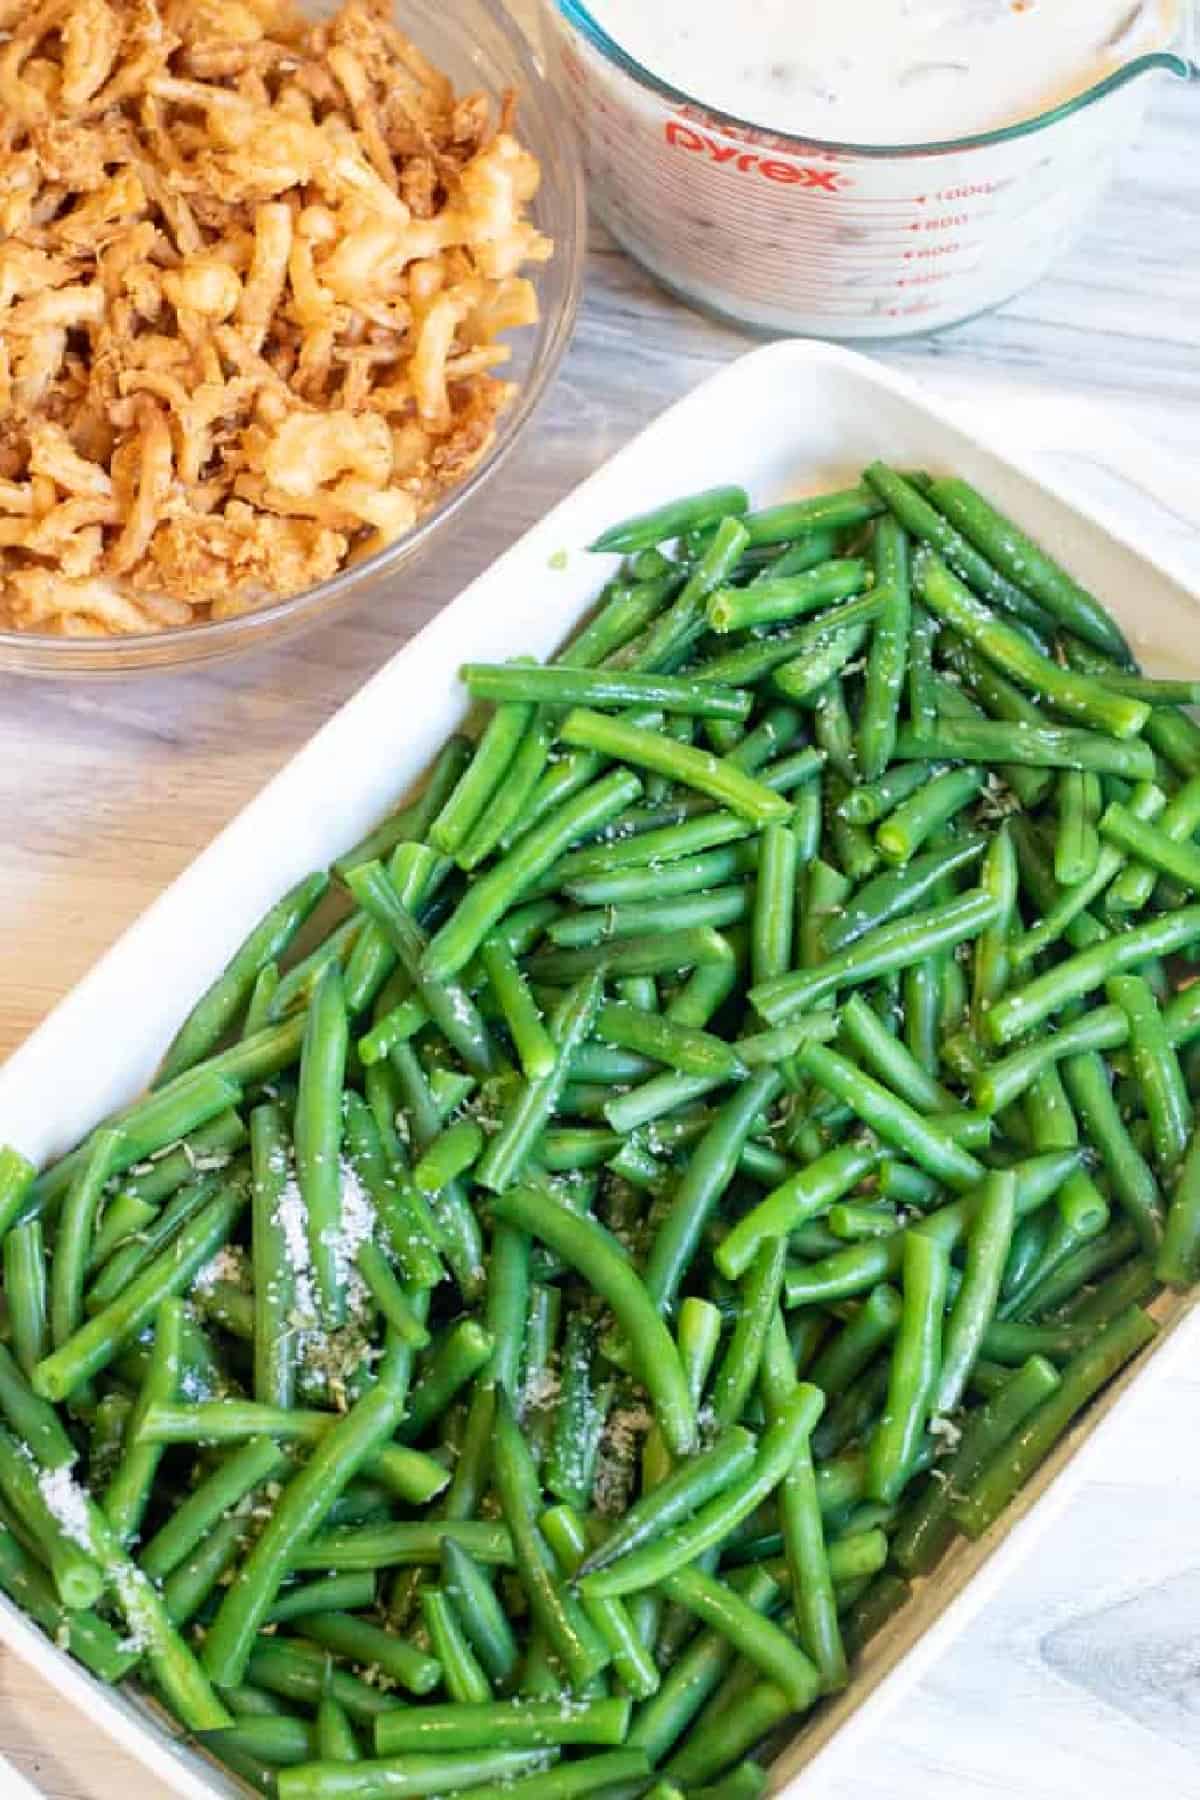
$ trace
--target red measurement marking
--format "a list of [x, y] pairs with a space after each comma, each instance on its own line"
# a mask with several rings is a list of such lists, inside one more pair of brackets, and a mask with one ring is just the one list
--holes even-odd
[[706, 157], [716, 164], [726, 164], [741, 173], [754, 174], [778, 184], [794, 185], [834, 195], [847, 185], [849, 181], [834, 168], [822, 168], [785, 162], [771, 157], [764, 158], [755, 152], [740, 151], [736, 145], [722, 144], [692, 126], [671, 118], [665, 125], [665, 141], [672, 147]]

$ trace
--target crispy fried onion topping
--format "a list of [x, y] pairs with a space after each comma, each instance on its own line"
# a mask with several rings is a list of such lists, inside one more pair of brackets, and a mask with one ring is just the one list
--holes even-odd
[[513, 386], [495, 373], [510, 355], [499, 334], [537, 320], [536, 292], [522, 270], [552, 253], [528, 215], [540, 169], [513, 134], [511, 95], [497, 117], [485, 94], [462, 95], [395, 27], [383, 0], [346, 0], [335, 16], [315, 23], [274, 0], [0, 0], [0, 628], [74, 636], [153, 631], [226, 616], [306, 589], [408, 532], [484, 455]]

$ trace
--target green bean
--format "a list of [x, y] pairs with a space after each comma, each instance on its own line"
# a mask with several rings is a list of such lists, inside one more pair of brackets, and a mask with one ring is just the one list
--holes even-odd
[[328, 1325], [344, 1324], [346, 1313], [344, 1282], [338, 1267], [337, 1246], [342, 1220], [340, 1158], [342, 1130], [342, 1099], [348, 1044], [348, 1025], [341, 972], [335, 963], [324, 969], [316, 984], [307, 1017], [294, 1125], [296, 1173], [304, 1208], [309, 1253], [320, 1311]]
[[785, 502], [747, 514], [744, 522], [750, 545], [788, 544], [817, 532], [835, 531], [863, 523], [877, 517], [885, 508], [870, 489], [862, 486], [836, 492], [809, 496], [798, 500]]
[[934, 764], [904, 763], [893, 765], [875, 779], [848, 790], [839, 804], [839, 810], [850, 822], [863, 826], [875, 824], [888, 815], [899, 804], [921, 788], [934, 776], [944, 771], [944, 765]]
[[749, 498], [744, 489], [733, 485], [708, 489], [683, 500], [672, 501], [652, 511], [627, 519], [603, 532], [590, 546], [590, 550], [626, 554], [650, 548], [706, 527], [718, 525], [727, 518], [743, 516], [749, 511]]
[[645, 1290], [654, 1306], [672, 1308], [681, 1282], [695, 1254], [704, 1227], [727, 1186], [755, 1120], [778, 1094], [782, 1079], [774, 1069], [756, 1070], [729, 1098], [694, 1151], [656, 1236], [646, 1263]]
[[[651, 868], [664, 875], [666, 865], [693, 858], [699, 854], [747, 839], [754, 829], [751, 823], [727, 811], [715, 810], [677, 824], [587, 846], [560, 858], [545, 879], [572, 890], [612, 874], [634, 868], [643, 871]], [[588, 888], [581, 890], [581, 900], [587, 904], [602, 903], [608, 896], [605, 890]]]
[[782, 1237], [762, 1243], [743, 1280], [740, 1305], [732, 1338], [714, 1379], [710, 1405], [718, 1424], [729, 1424], [740, 1417], [759, 1376], [768, 1328], [777, 1311], [787, 1251], [786, 1242]]
[[966, 867], [984, 852], [988, 842], [980, 835], [970, 835], [913, 859], [901, 868], [889, 869], [861, 886], [824, 926], [824, 951], [828, 956], [845, 949], [869, 932], [913, 911], [947, 877]]
[[[1069, 929], [1096, 897], [1104, 892], [1127, 865], [1126, 852], [1106, 842], [1101, 845], [1092, 873], [1073, 887], [1066, 890], [1045, 914], [1039, 923], [1017, 939], [1012, 948], [1013, 961], [1018, 967], [1030, 962], [1063, 934], [1071, 935]], [[1161, 790], [1149, 782], [1138, 786], [1131, 798], [1130, 811], [1138, 817], [1150, 818], [1164, 806], [1165, 798]]]
[[[640, 784], [632, 774], [622, 771], [606, 776], [568, 802], [528, 833], [519, 844], [473, 884], [453, 915], [430, 942], [421, 961], [422, 980], [431, 987], [447, 981], [470, 959], [484, 938], [520, 896], [527, 885], [543, 874], [576, 839], [602, 827], [640, 792]], [[619, 729], [633, 730], [614, 720]]]
[[314, 1748], [313, 1727], [306, 1721], [285, 1715], [244, 1718], [230, 1728], [203, 1735], [200, 1742], [224, 1760], [230, 1753], [247, 1755], [275, 1770], [310, 1762]]
[[874, 838], [887, 860], [897, 863], [907, 863], [932, 834], [940, 830], [970, 803], [984, 785], [984, 775], [981, 769], [971, 766], [950, 770], [932, 779], [918, 792], [898, 805], [877, 828]]
[[737, 767], [708, 753], [599, 714], [578, 708], [569, 713], [560, 731], [560, 739], [569, 744], [583, 745], [665, 775], [715, 799], [752, 822], [763, 823], [788, 816], [787, 802]]
[[64, 1608], [51, 1584], [35, 1560], [22, 1549], [7, 1522], [0, 1519], [0, 1588], [61, 1647], [65, 1647], [101, 1680], [114, 1684], [122, 1680], [137, 1661], [138, 1651], [122, 1647], [118, 1633], [93, 1611]]
[[36, 1173], [35, 1166], [11, 1146], [0, 1144], [0, 1238], [6, 1235], [14, 1223], [23, 1213], [34, 1186]]
[[883, 1083], [921, 1112], [952, 1115], [961, 1111], [952, 1095], [929, 1075], [926, 1070], [887, 1029], [884, 1023], [857, 992], [846, 1003], [841, 1015], [842, 1031], [847, 1043]]
[[726, 1585], [695, 1565], [676, 1570], [663, 1581], [667, 1595], [693, 1612], [706, 1625], [725, 1634], [741, 1654], [785, 1692], [793, 1706], [800, 1708], [810, 1705], [820, 1687], [820, 1677], [812, 1662], [781, 1630]]
[[292, 1569], [358, 1570], [438, 1564], [445, 1539], [452, 1538], [478, 1561], [492, 1565], [511, 1566], [512, 1546], [507, 1529], [489, 1521], [432, 1520], [340, 1529], [313, 1538], [292, 1557]]
[[930, 1481], [916, 1500], [904, 1510], [892, 1542], [892, 1557], [908, 1574], [927, 1574], [945, 1553], [955, 1533], [950, 1513], [956, 1496], [966, 1491], [992, 1457], [998, 1454], [1028, 1417], [1058, 1390], [1061, 1378], [1051, 1363], [1036, 1355], [1011, 1374], [1006, 1370], [1003, 1383], [983, 1407], [969, 1416], [957, 1448], [940, 1480]]
[[171, 1572], [162, 1583], [162, 1597], [167, 1618], [176, 1631], [185, 1627], [205, 1605], [244, 1550], [247, 1534], [247, 1521], [236, 1517], [227, 1517], [218, 1521], [199, 1546], [194, 1549]]
[[1151, 709], [1144, 703], [1107, 691], [1095, 678], [1064, 669], [1030, 645], [1022, 635], [1000, 619], [969, 591], [937, 556], [922, 551], [914, 562], [914, 586], [925, 604], [1003, 672], [1065, 714], [1094, 729], [1120, 739], [1132, 737], [1147, 723]]
[[917, 557], [932, 560], [931, 551], [935, 550], [975, 593], [1045, 635], [1053, 630], [1053, 617], [1020, 585], [996, 568], [930, 503], [914, 485], [879, 461], [865, 471], [865, 480], [878, 493], [901, 524], [922, 543]]
[[899, 759], [930, 760], [937, 756], [984, 764], [1011, 764], [1029, 768], [1074, 769], [1121, 776], [1134, 781], [1149, 781], [1154, 773], [1154, 754], [1142, 740], [1124, 740], [1090, 731], [1053, 725], [1031, 726], [981, 720], [944, 718], [927, 734], [904, 728], [898, 735], [896, 754]]
[[909, 1467], [932, 1407], [940, 1370], [943, 1313], [949, 1265], [946, 1247], [916, 1232], [905, 1234], [902, 1265], [903, 1301], [889, 1380], [887, 1405], [868, 1449], [868, 1495], [887, 1504], [895, 1501], [908, 1478]]
[[517, 1666], [518, 1651], [511, 1627], [485, 1571], [455, 1539], [447, 1537], [441, 1547], [443, 1590], [451, 1602], [463, 1631], [491, 1682], [501, 1683], [511, 1680]]
[[405, 907], [382, 866], [375, 862], [353, 869], [346, 878], [354, 897], [384, 931], [407, 973], [413, 980], [432, 1019], [472, 1072], [482, 1076], [491, 1073], [495, 1062], [494, 1050], [473, 1002], [462, 987], [448, 978], [433, 980], [425, 975], [423, 959], [429, 947], [425, 934]]
[[[817, 1478], [810, 1443], [802, 1444], [778, 1492], [778, 1506], [786, 1555], [793, 1615], [802, 1640], [818, 1671], [823, 1692], [834, 1692], [845, 1685], [847, 1676], [845, 1655], [838, 1625], [833, 1582], [826, 1546]], [[769, 1417], [778, 1417], [796, 1388], [796, 1376], [781, 1313], [776, 1312], [771, 1341], [776, 1345], [780, 1364], [773, 1378], [765, 1358], [762, 1385]]]
[[88, 1158], [67, 1193], [60, 1215], [51, 1270], [49, 1298], [50, 1338], [56, 1349], [66, 1343], [79, 1326], [83, 1313], [83, 1292], [88, 1252], [103, 1191], [119, 1152], [120, 1132], [113, 1128], [103, 1128], [96, 1133]]
[[796, 841], [789, 827], [782, 824], [769, 824], [762, 833], [754, 905], [751, 958], [754, 981], [761, 981], [782, 973], [791, 965], [797, 861]]
[[408, 1443], [422, 1436], [445, 1410], [451, 1399], [491, 1362], [493, 1338], [475, 1319], [467, 1317], [461, 1320], [446, 1333], [424, 1365], [420, 1380], [416, 1382], [409, 1397], [406, 1413], [397, 1433], [400, 1442]]
[[868, 1238], [887, 1237], [903, 1227], [894, 1208], [882, 1203], [865, 1205], [840, 1202], [831, 1207], [824, 1224], [837, 1239], [853, 1242]]
[[556, 921], [548, 934], [554, 944], [569, 947], [602, 947], [625, 939], [707, 928], [722, 929], [751, 917], [753, 899], [748, 884], [737, 884], [700, 893], [690, 893], [661, 900], [649, 900], [580, 911]]
[[1100, 848], [1096, 825], [1101, 808], [1098, 776], [1080, 771], [1067, 770], [1059, 777], [1056, 785], [1058, 830], [1055, 845], [1055, 874], [1061, 886], [1073, 886], [1088, 879], [1095, 870]]
[[1193, 894], [1200, 886], [1200, 853], [1190, 841], [1178, 839], [1158, 826], [1138, 819], [1130, 810], [1116, 802], [1104, 811], [1099, 827], [1102, 836], [1158, 873], [1167, 875]]
[[315, 1645], [296, 1640], [274, 1637], [260, 1640], [255, 1646], [248, 1665], [250, 1680], [258, 1687], [311, 1711], [325, 1694], [333, 1695], [354, 1722], [369, 1724], [382, 1712], [391, 1710], [402, 1704], [397, 1698], [372, 1686], [343, 1670], [332, 1667], [328, 1652]]
[[588, 622], [553, 658], [556, 665], [574, 668], [596, 668], [631, 639], [637, 636], [651, 621], [686, 578], [683, 567], [653, 548], [635, 555], [629, 569], [630, 580], [619, 578], [602, 590], [600, 606]]
[[[393, 1144], [391, 1157], [386, 1156], [374, 1105], [366, 1105], [353, 1090], [345, 1096], [344, 1121], [346, 1155], [356, 1178], [371, 1197], [388, 1243], [406, 1284], [415, 1288], [433, 1288], [444, 1278], [445, 1272], [436, 1245], [446, 1242], [424, 1196], [402, 1176], [403, 1156], [397, 1139]], [[366, 1084], [393, 1139], [400, 1092], [394, 1067], [368, 1070]], [[400, 1179], [391, 1172], [394, 1167], [400, 1172]]]
[[681, 1463], [665, 1480], [629, 1508], [616, 1526], [584, 1560], [580, 1573], [585, 1576], [606, 1568], [625, 1555], [670, 1533], [679, 1524], [694, 1515], [699, 1508], [746, 1476], [755, 1463], [757, 1445], [753, 1435], [736, 1425], [726, 1427], [711, 1448]]
[[606, 1698], [564, 1705], [559, 1701], [492, 1701], [482, 1704], [435, 1705], [406, 1709], [382, 1716], [375, 1729], [376, 1749], [382, 1755], [419, 1751], [433, 1752], [491, 1747], [502, 1749], [547, 1748], [570, 1744], [619, 1745], [624, 1741], [630, 1717], [629, 1699]]
[[[789, 1696], [774, 1683], [764, 1681], [748, 1688], [735, 1709], [724, 1710], [715, 1718], [704, 1718], [691, 1734], [683, 1748], [666, 1766], [667, 1777], [693, 1792], [736, 1762], [759, 1740], [796, 1710]], [[818, 1688], [815, 1684], [809, 1703], [816, 1698]]]
[[[1028, 1294], [1023, 1311], [1035, 1321], [1051, 1316], [1068, 1324], [1075, 1318], [1075, 1308], [1085, 1304], [1084, 1288], [1096, 1278], [1123, 1264], [1126, 1270], [1135, 1262], [1149, 1270], [1150, 1259], [1135, 1254], [1138, 1249], [1137, 1233], [1129, 1220], [1120, 1220], [1104, 1231], [1082, 1243], [1037, 1282]], [[1147, 1297], [1150, 1287], [1140, 1288], [1133, 1298], [1139, 1301]]]
[[183, 1330], [183, 1305], [179, 1299], [166, 1298], [158, 1309], [149, 1364], [128, 1423], [124, 1448], [102, 1497], [101, 1506], [118, 1541], [127, 1545], [137, 1536], [150, 1499], [152, 1485], [162, 1453], [162, 1446], [139, 1440], [140, 1425], [151, 1405], [170, 1403], [177, 1395], [181, 1374]]
[[544, 1752], [480, 1750], [364, 1760], [356, 1763], [313, 1762], [279, 1770], [277, 1784], [279, 1800], [378, 1800], [379, 1796], [419, 1796], [472, 1791], [484, 1797], [511, 1792], [511, 1786], [543, 1766]]
[[551, 1114], [568, 1075], [574, 1055], [588, 1034], [600, 1000], [602, 982], [598, 971], [584, 977], [562, 1000], [550, 1024], [550, 1036], [555, 1045], [556, 1061], [549, 1074], [536, 1081], [525, 1082], [504, 1115], [475, 1171], [476, 1182], [498, 1193], [517, 1180]]
[[862, 709], [858, 724], [858, 760], [863, 781], [874, 782], [881, 778], [891, 760], [908, 660], [911, 595], [909, 572], [909, 541], [903, 529], [890, 517], [876, 523], [873, 544], [873, 565], [876, 586], [888, 593], [887, 603], [876, 625], [868, 655]]
[[[50, 1485], [50, 1477], [35, 1464], [24, 1445], [0, 1427], [0, 1492], [50, 1574], [60, 1602], [70, 1610], [92, 1608], [101, 1597], [105, 1580], [85, 1536], [82, 1542], [74, 1524], [69, 1532], [52, 1507], [49, 1496], [60, 1492], [60, 1481]], [[64, 1481], [73, 1497], [77, 1491], [68, 1475]]]
[[1048, 1456], [1075, 1417], [1103, 1386], [1157, 1334], [1153, 1319], [1133, 1305], [1105, 1327], [1065, 1365], [1059, 1387], [1026, 1418], [1014, 1437], [988, 1460], [950, 1510], [956, 1524], [972, 1538], [978, 1538], [997, 1517], [1022, 1484]]
[[280, 1221], [280, 1209], [288, 1182], [288, 1153], [282, 1109], [272, 1102], [256, 1108], [251, 1116], [251, 1147], [253, 1171], [252, 1210], [252, 1260], [254, 1287], [254, 1393], [257, 1400], [286, 1408], [293, 1403], [295, 1384], [295, 1336], [289, 1325], [295, 1304], [294, 1271], [289, 1260], [286, 1233]]
[[1086, 949], [998, 1001], [988, 1014], [986, 1032], [992, 1043], [1001, 1046], [1029, 1031], [1073, 1000], [1081, 999], [1108, 980], [1155, 957], [1181, 949], [1200, 936], [1200, 906], [1167, 915]]
[[940, 512], [976, 547], [1005, 578], [1027, 592], [1067, 628], [1124, 664], [1129, 662], [1129, 649], [1116, 623], [1093, 596], [1063, 568], [964, 479], [943, 477], [933, 482], [929, 495]]
[[871, 582], [870, 570], [860, 558], [832, 560], [799, 573], [778, 574], [772, 569], [746, 587], [719, 587], [708, 597], [707, 617], [710, 628], [720, 634], [793, 619], [815, 612], [824, 606], [862, 592]]
[[751, 1004], [769, 1024], [778, 1024], [810, 1008], [845, 985], [860, 985], [894, 969], [903, 968], [920, 956], [932, 954], [973, 938], [996, 918], [996, 900], [981, 890], [970, 890], [947, 905], [901, 918], [869, 930], [859, 941], [830, 956], [815, 968], [791, 972], [750, 989]]
[[76, 1461], [77, 1453], [75, 1447], [53, 1408], [30, 1389], [22, 1372], [6, 1348], [0, 1344], [0, 1408], [17, 1439], [27, 1446], [42, 1467], [52, 1471], [68, 1467]]
[[1193, 1133], [1179, 1172], [1168, 1208], [1163, 1239], [1154, 1264], [1155, 1274], [1160, 1281], [1177, 1288], [1189, 1285], [1195, 1278], [1197, 1264], [1200, 1260], [1200, 1137]]
[[828, 782], [826, 790], [830, 811], [826, 826], [834, 860], [847, 878], [855, 883], [866, 883], [879, 866], [880, 855], [871, 835], [865, 828], [852, 824], [840, 813], [838, 803], [840, 794], [845, 791], [846, 784], [843, 777], [835, 773]]
[[695, 682], [688, 678], [623, 671], [467, 663], [461, 667], [460, 677], [474, 697], [497, 701], [524, 701], [546, 706], [592, 706], [600, 709], [644, 705], [706, 718], [744, 720], [751, 710], [751, 697], [743, 692]]
[[735, 1046], [703, 1030], [683, 1025], [664, 1015], [646, 1013], [625, 1003], [611, 1003], [600, 1007], [595, 1020], [594, 1033], [603, 1042], [636, 1051], [685, 1074], [703, 1075], [728, 1080], [745, 1074], [745, 1066]]
[[255, 977], [241, 1025], [241, 1036], [246, 1037], [257, 1037], [257, 1032], [266, 1030], [272, 1021], [272, 1002], [279, 989], [279, 963], [264, 963]]
[[559, 1361], [560, 1381], [541, 1485], [557, 1498], [583, 1509], [590, 1498], [600, 1425], [593, 1394], [592, 1371], [594, 1332], [592, 1320], [579, 1311], [567, 1319]]
[[[246, 1141], [248, 1132], [239, 1115], [231, 1110], [223, 1110], [208, 1123], [192, 1133], [175, 1149], [158, 1155], [138, 1174], [127, 1174], [120, 1180], [119, 1193], [157, 1207], [193, 1177], [197, 1167], [214, 1169], [225, 1166]], [[298, 1055], [300, 1037], [298, 1032], [294, 1039]]]
[[631, 1269], [618, 1242], [594, 1221], [575, 1215], [534, 1188], [514, 1188], [502, 1193], [494, 1204], [497, 1215], [534, 1236], [569, 1263], [610, 1306], [637, 1362], [639, 1375], [651, 1395], [667, 1443], [675, 1454], [686, 1455], [694, 1438], [695, 1418], [675, 1347], [646, 1286]]
[[494, 995], [503, 1015], [526, 1077], [532, 1082], [546, 1077], [554, 1069], [556, 1052], [536, 1004], [512, 953], [501, 935], [493, 933], [481, 946], [481, 961]]
[[[941, 633], [941, 650], [949, 670], [957, 674], [963, 685], [957, 686], [950, 681], [933, 678], [938, 720], [920, 729], [927, 733], [943, 720], [990, 720], [1040, 728], [1050, 725], [1052, 721], [1028, 695], [975, 649], [949, 630]], [[1023, 807], [1031, 810], [1042, 800], [1054, 782], [1051, 770], [1003, 762], [998, 769], [999, 778], [1010, 788]]]
[[437, 1195], [452, 1181], [473, 1167], [483, 1150], [483, 1132], [473, 1120], [462, 1119], [447, 1127], [425, 1150], [413, 1169], [413, 1179], [417, 1188], [428, 1195]]
[[115, 1359], [125, 1347], [154, 1317], [163, 1298], [186, 1291], [201, 1267], [223, 1245], [248, 1197], [245, 1186], [235, 1181], [219, 1191], [184, 1225], [176, 1238], [146, 1265], [118, 1296], [92, 1317], [35, 1368], [32, 1386], [45, 1398], [59, 1402]]
[[353, 1726], [346, 1711], [332, 1695], [323, 1695], [318, 1704], [315, 1722], [317, 1759], [321, 1761], [354, 1762], [362, 1760], [362, 1752], [355, 1735]]
[[1138, 975], [1124, 975], [1108, 981], [1107, 997], [1122, 1009], [1129, 1023], [1129, 1046], [1134, 1075], [1150, 1127], [1157, 1167], [1164, 1180], [1170, 1182], [1187, 1148], [1193, 1125], [1192, 1103], [1186, 1089], [1177, 1055], [1169, 1039], [1162, 1013], [1148, 983]]
[[305, 1617], [302, 1629], [306, 1637], [321, 1646], [367, 1667], [376, 1667], [412, 1693], [422, 1695], [431, 1691], [443, 1676], [442, 1666], [435, 1657], [424, 1655], [403, 1638], [387, 1632], [377, 1625], [344, 1612], [330, 1611]]
[[671, 1573], [692, 1563], [708, 1549], [720, 1543], [777, 1488], [820, 1416], [822, 1397], [813, 1386], [803, 1382], [762, 1436], [753, 1468], [695, 1511], [687, 1522], [663, 1537], [639, 1545], [605, 1568], [584, 1576], [580, 1592], [599, 1598], [625, 1595], [665, 1580]]
[[1010, 1171], [992, 1173], [983, 1186], [967, 1232], [964, 1278], [945, 1325], [940, 1369], [931, 1401], [931, 1412], [936, 1415], [949, 1414], [959, 1404], [972, 1367], [979, 1355], [984, 1333], [996, 1309], [1001, 1281], [1012, 1238], [1016, 1215], [1016, 1180]]
[[822, 1045], [803, 1045], [796, 1056], [799, 1066], [824, 1088], [846, 1102], [865, 1123], [935, 1177], [960, 1191], [974, 1186], [982, 1177], [982, 1164], [950, 1138], [942, 1119], [927, 1119], [885, 1087], [868, 1076], [843, 1057]]
[[[646, 1699], [658, 1690], [660, 1677], [652, 1657], [638, 1636], [627, 1608], [620, 1599], [583, 1601], [584, 1611], [612, 1654], [614, 1672], [633, 1699]], [[586, 1555], [588, 1540], [583, 1521], [568, 1505], [560, 1505], [543, 1514], [539, 1523], [563, 1574], [570, 1578], [576, 1575]], [[626, 1734], [629, 1720], [626, 1712], [622, 1739]]]
[[443, 854], [454, 858], [460, 851], [495, 793], [500, 789], [532, 717], [532, 704], [524, 699], [514, 699], [497, 707], [476, 746], [471, 759], [428, 830], [431, 844]]
[[368, 923], [363, 913], [354, 912], [323, 939], [309, 955], [293, 965], [282, 974], [268, 1007], [268, 1022], [279, 1026], [298, 1014], [301, 1033], [303, 1029], [303, 1012], [316, 981], [327, 966], [336, 962], [344, 971]]
[[746, 533], [739, 519], [728, 517], [722, 519], [705, 548], [692, 565], [683, 588], [668, 608], [655, 619], [642, 638], [625, 647], [613, 661], [623, 665], [651, 671], [673, 665], [704, 632], [704, 603], [709, 594], [727, 580], [738, 565], [747, 543]]
[[875, 1169], [881, 1158], [876, 1145], [864, 1139], [837, 1147], [788, 1178], [739, 1220], [716, 1248], [715, 1260], [720, 1271], [731, 1280], [740, 1278], [750, 1266], [763, 1243], [782, 1236], [823, 1211]]
[[204, 1665], [220, 1685], [234, 1685], [244, 1674], [254, 1637], [276, 1595], [296, 1549], [315, 1529], [339, 1494], [368, 1459], [387, 1443], [404, 1413], [411, 1367], [411, 1351], [393, 1343], [387, 1350], [375, 1384], [320, 1440], [307, 1463], [289, 1480], [275, 1510], [224, 1597], [204, 1644]]
[[17, 1362], [27, 1379], [49, 1348], [46, 1285], [46, 1265], [41, 1220], [34, 1218], [12, 1228], [3, 1239], [3, 1285], [7, 1301], [13, 1348]]
[[[180, 1140], [223, 1113], [239, 1099], [239, 1086], [214, 1065], [236, 1059], [236, 1049], [201, 1069], [186, 1072], [164, 1088], [142, 1098], [104, 1123], [119, 1134], [109, 1175], [119, 1175]], [[84, 1167], [93, 1149], [94, 1136], [38, 1176], [21, 1209], [21, 1217], [53, 1213]]]
[[[103, 1266], [114, 1252], [156, 1219], [158, 1208], [141, 1200], [134, 1194], [119, 1191], [102, 1207], [89, 1248], [86, 1273], [92, 1274]], [[27, 1224], [34, 1225], [41, 1221], [31, 1220]]]
[[580, 1687], [605, 1667], [611, 1654], [580, 1607], [578, 1599], [559, 1582], [554, 1558], [534, 1520], [538, 1482], [532, 1458], [523, 1440], [507, 1393], [497, 1390], [493, 1472], [502, 1513], [512, 1539], [519, 1576], [536, 1623], [561, 1660], [573, 1686]]
[[256, 980], [264, 965], [280, 957], [328, 889], [328, 875], [317, 873], [305, 877], [268, 911], [233, 955], [218, 978], [197, 1001], [165, 1053], [155, 1084], [161, 1086], [202, 1060], [227, 1033], [248, 1002]]
[[[356, 942], [346, 966], [344, 983], [347, 1011], [356, 1016], [386, 991], [389, 981], [404, 981], [407, 971], [397, 967], [397, 950], [377, 920], [369, 917], [366, 927]], [[425, 845], [410, 842], [400, 845], [389, 859], [386, 872], [388, 880], [404, 908], [414, 915], [423, 910], [449, 872], [453, 864]]]

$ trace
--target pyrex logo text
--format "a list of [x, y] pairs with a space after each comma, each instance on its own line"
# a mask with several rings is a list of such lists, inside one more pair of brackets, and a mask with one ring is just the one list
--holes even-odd
[[717, 142], [692, 126], [671, 118], [665, 125], [666, 142], [673, 147], [707, 157], [717, 164], [727, 164], [742, 173], [754, 173], [773, 182], [834, 194], [849, 182], [836, 169], [793, 164]]

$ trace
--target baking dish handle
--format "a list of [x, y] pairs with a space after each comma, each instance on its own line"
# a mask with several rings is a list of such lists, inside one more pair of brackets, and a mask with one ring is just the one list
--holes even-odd
[[1134, 487], [1185, 524], [1200, 533], [1200, 464], [1144, 436], [1099, 403], [1073, 396], [1051, 394], [1038, 391], [1022, 397], [989, 394], [981, 411], [988, 426], [1020, 445], [1024, 452], [1068, 454], [1098, 466]]

